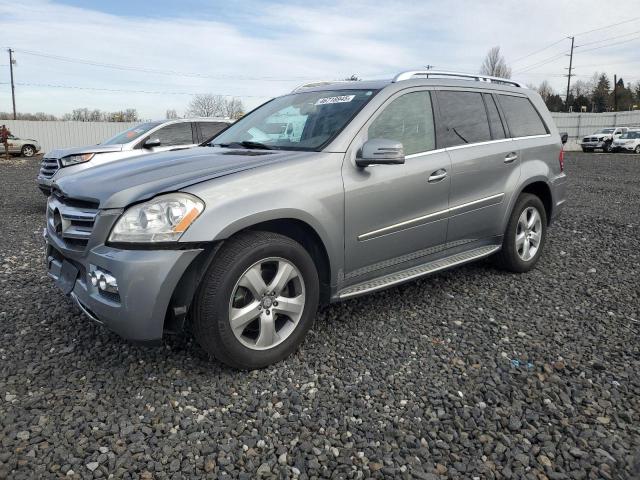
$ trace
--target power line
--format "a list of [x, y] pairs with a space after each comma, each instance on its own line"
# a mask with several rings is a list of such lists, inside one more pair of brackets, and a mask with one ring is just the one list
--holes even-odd
[[[157, 94], [166, 95], [187, 95], [191, 96], [201, 94], [203, 92], [190, 92], [168, 91], [128, 90], [130, 89], [112, 89], [96, 87], [88, 87], [65, 85], [30, 83], [26, 83], [16, 82], [16, 85], [23, 86], [53, 88], [59, 88], [83, 90], [94, 91], [103, 91], [108, 92], [129, 93]], [[226, 97], [262, 98], [270, 98], [270, 96], [248, 95], [238, 95], [222, 94], [219, 96]], [[8, 82], [0, 82], [3, 85], [8, 85]]]
[[300, 77], [281, 78], [266, 76], [259, 77], [228, 75], [213, 75], [201, 73], [187, 72], [172, 70], [164, 70], [128, 65], [106, 63], [87, 59], [83, 59], [39, 52], [30, 50], [16, 49], [14, 51], [24, 54], [34, 56], [70, 63], [88, 65], [97, 67], [129, 71], [175, 76], [179, 76], [195, 78], [223, 79], [234, 80], [279, 81], [277, 82], [289, 81], [306, 80], [313, 77]]
[[623, 41], [617, 42], [615, 42], [610, 44], [592, 48], [584, 50], [579, 51], [578, 53], [584, 53], [605, 48], [609, 48], [609, 47], [618, 45], [626, 43], [640, 39], [640, 35]]
[[574, 48], [579, 48], [590, 45], [605, 42], [611, 40], [617, 39], [640, 33], [640, 31], [635, 31], [629, 33], [608, 38], [589, 42], [583, 43], [580, 45], [578, 45]]
[[615, 26], [640, 20], [640, 17], [636, 17], [631, 19], [616, 23], [608, 25], [594, 29], [578, 33], [572, 34], [575, 36], [585, 35], [593, 32], [602, 30]]
[[514, 60], [510, 63], [512, 64], [541, 52], [550, 48], [566, 40], [566, 38], [563, 38], [547, 46], [533, 52], [524, 56], [520, 57], [515, 60]]
[[516, 74], [524, 73], [528, 71], [553, 62], [560, 58], [568, 54], [566, 52], [562, 52], [546, 59], [542, 60], [538, 62], [524, 67], [514, 72]]

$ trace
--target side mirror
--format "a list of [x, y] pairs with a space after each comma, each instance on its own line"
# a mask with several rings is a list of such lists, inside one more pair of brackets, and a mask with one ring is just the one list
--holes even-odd
[[384, 165], [401, 164], [405, 163], [405, 156], [402, 143], [397, 141], [385, 139], [372, 139], [365, 142], [359, 154], [356, 159], [356, 165], [359, 167], [365, 167], [371, 165]]
[[561, 140], [562, 144], [566, 144], [568, 140], [568, 133], [566, 132], [561, 132], [560, 135]]
[[150, 138], [143, 143], [143, 147], [146, 148], [152, 148], [157, 147], [161, 145], [161, 142], [159, 138]]

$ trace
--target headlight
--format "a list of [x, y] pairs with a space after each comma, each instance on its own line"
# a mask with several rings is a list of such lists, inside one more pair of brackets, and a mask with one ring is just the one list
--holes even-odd
[[95, 155], [95, 153], [85, 153], [87, 154], [71, 155], [62, 158], [61, 161], [63, 167], [69, 166], [77, 164], [86, 162], [92, 159]]
[[113, 228], [109, 237], [109, 242], [144, 243], [177, 241], [204, 209], [204, 203], [195, 196], [184, 193], [173, 193], [159, 196], [147, 202], [129, 207], [118, 220]]

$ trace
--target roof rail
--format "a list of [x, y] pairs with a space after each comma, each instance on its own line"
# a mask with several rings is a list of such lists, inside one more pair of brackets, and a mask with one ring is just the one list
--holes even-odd
[[340, 83], [347, 83], [355, 81], [353, 80], [322, 80], [318, 81], [310, 82], [302, 84], [293, 89], [291, 93], [296, 93], [304, 89], [333, 84]]
[[415, 70], [411, 71], [405, 71], [398, 74], [392, 80], [393, 83], [407, 80], [419, 77], [423, 78], [436, 77], [451, 77], [461, 79], [470, 79], [481, 82], [511, 85], [517, 87], [523, 88], [523, 85], [515, 81], [509, 79], [489, 76], [478, 74], [472, 74], [455, 72], [432, 70]]

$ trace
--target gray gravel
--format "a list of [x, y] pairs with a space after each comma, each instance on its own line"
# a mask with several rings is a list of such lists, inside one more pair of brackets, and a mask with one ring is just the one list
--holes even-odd
[[322, 309], [315, 328], [300, 351], [285, 362], [252, 374], [233, 371], [211, 361], [188, 338], [168, 338], [161, 347], [134, 346], [89, 321], [45, 278], [41, 236], [45, 199], [34, 186], [37, 160], [0, 162], [0, 478], [259, 478], [510, 478], [551, 479], [640, 478], [640, 279], [640, 249], [638, 211], [640, 204], [640, 158], [632, 155], [569, 154], [566, 162], [571, 181], [569, 206], [551, 232], [545, 254], [536, 270], [519, 276], [495, 270], [488, 261], [451, 271], [390, 290]]

